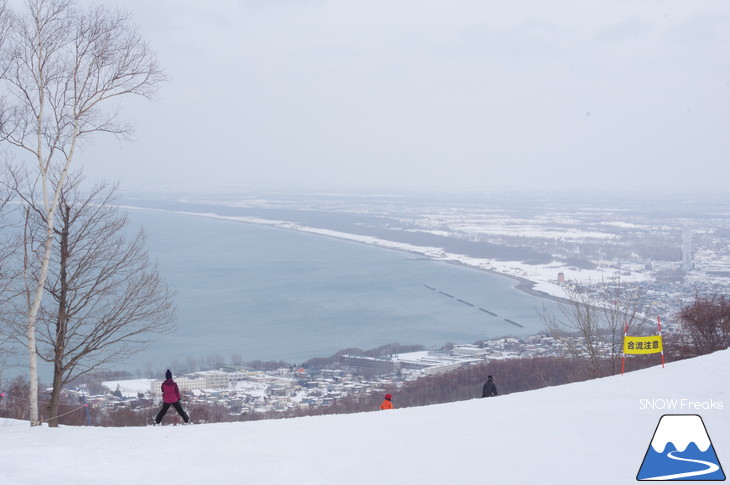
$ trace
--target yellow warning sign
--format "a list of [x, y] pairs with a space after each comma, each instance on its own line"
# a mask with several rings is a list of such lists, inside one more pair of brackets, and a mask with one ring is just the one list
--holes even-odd
[[660, 334], [655, 336], [645, 337], [632, 337], [626, 336], [624, 339], [624, 354], [649, 354], [663, 352], [662, 339]]

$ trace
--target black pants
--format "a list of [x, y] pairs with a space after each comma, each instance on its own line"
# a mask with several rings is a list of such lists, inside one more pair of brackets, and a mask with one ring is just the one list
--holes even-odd
[[164, 403], [162, 407], [155, 420], [157, 424], [159, 424], [167, 412], [170, 406], [173, 406], [184, 421], [185, 423], [189, 422], [189, 418], [183, 409], [181, 405], [180, 401], [173, 403]]

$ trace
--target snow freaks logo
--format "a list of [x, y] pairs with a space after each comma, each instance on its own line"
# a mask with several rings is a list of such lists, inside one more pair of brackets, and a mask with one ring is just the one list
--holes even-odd
[[661, 481], [676, 480], [693, 480], [722, 481], [726, 478], [701, 417], [697, 415], [665, 415], [661, 417], [636, 478], [640, 481], [647, 480]]

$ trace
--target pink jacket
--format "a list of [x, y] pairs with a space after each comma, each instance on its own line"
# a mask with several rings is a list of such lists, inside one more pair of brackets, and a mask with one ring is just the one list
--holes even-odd
[[167, 379], [162, 383], [161, 387], [163, 399], [163, 403], [174, 403], [180, 401], [181, 397], [179, 389], [177, 384], [171, 379]]

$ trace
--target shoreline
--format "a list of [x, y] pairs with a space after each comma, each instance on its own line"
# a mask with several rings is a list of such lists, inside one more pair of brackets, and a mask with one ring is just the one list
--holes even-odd
[[[292, 221], [273, 220], [241, 216], [223, 216], [209, 212], [196, 212], [142, 207], [136, 206], [123, 206], [130, 209], [169, 213], [189, 216], [223, 220], [227, 221], [259, 225], [285, 230], [310, 234], [351, 242], [355, 242], [366, 245], [383, 249], [388, 249], [413, 254], [432, 261], [440, 261], [456, 265], [473, 270], [480, 271], [496, 276], [508, 278], [516, 282], [513, 288], [527, 295], [560, 303], [566, 303], [568, 299], [534, 288], [544, 283], [506, 272], [501, 272], [495, 269], [477, 264], [468, 264], [469, 260], [478, 261], [484, 264], [489, 264], [489, 260], [478, 260], [465, 255], [444, 252], [442, 248], [415, 246], [405, 243], [380, 239], [372, 236], [364, 236], [327, 229], [304, 226]], [[502, 261], [506, 264], [510, 262]]]
[[[495, 270], [487, 268], [480, 268], [467, 265], [462, 265], [468, 268], [486, 272], [494, 275], [508, 278], [516, 281], [517, 282], [514, 288], [528, 295], [553, 301], [564, 303], [570, 301], [565, 298], [560, 297], [534, 288], [537, 283], [526, 278], [505, 273], [501, 273]], [[458, 262], [455, 264], [463, 264]]]

